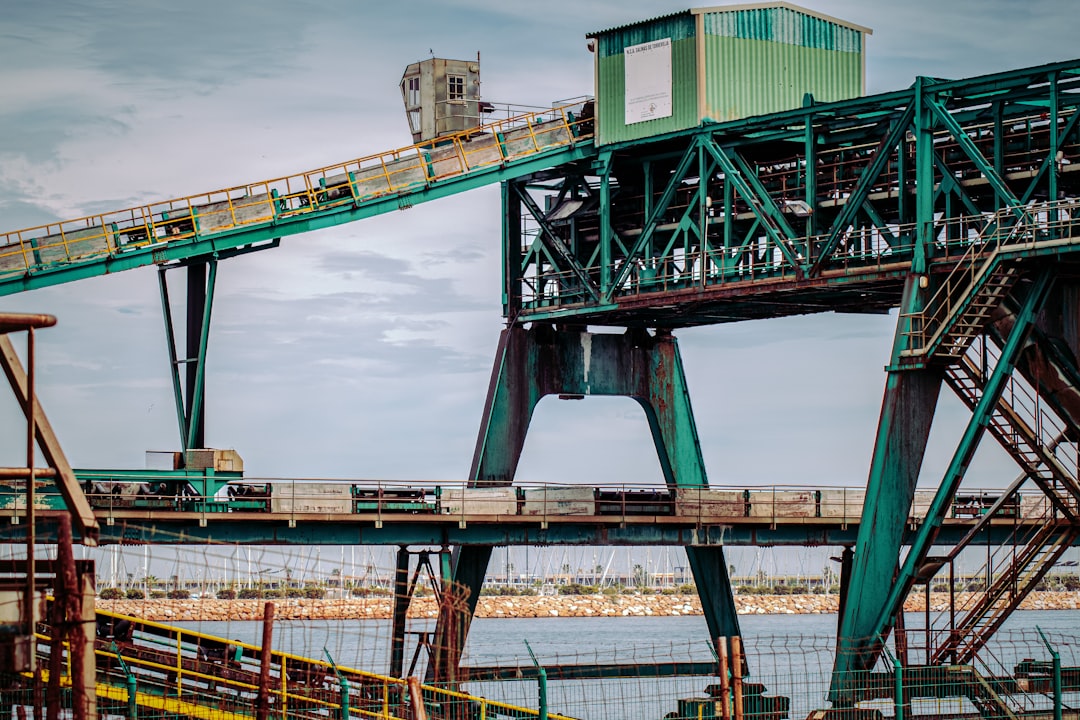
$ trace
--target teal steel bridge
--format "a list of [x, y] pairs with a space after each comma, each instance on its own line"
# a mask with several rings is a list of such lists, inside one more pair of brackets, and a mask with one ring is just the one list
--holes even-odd
[[[873, 667], [911, 589], [930, 580], [976, 537], [951, 533], [945, 517], [981, 439], [992, 438], [1017, 462], [1017, 480], [1000, 495], [1004, 505], [1024, 487], [1042, 495], [1050, 507], [1045, 521], [994, 535], [985, 589], [921, 650], [929, 663], [967, 663], [1080, 534], [1080, 381], [1076, 250], [1080, 249], [1080, 60], [960, 80], [919, 78], [905, 90], [828, 104], [807, 100], [801, 109], [698, 127], [637, 141], [596, 146], [588, 113], [566, 107], [467, 134], [307, 173], [0, 236], [0, 295], [153, 264], [159, 267], [170, 351], [178, 370], [173, 379], [182, 447], [202, 448], [203, 373], [216, 267], [224, 259], [277, 245], [279, 238], [499, 182], [503, 200], [503, 308], [506, 315], [469, 478], [475, 487], [511, 486], [535, 404], [545, 394], [632, 396], [646, 412], [666, 484], [671, 489], [704, 488], [707, 478], [674, 332], [683, 327], [825, 312], [898, 313], [878, 429], [853, 553], [845, 553], [845, 602], [840, 618], [837, 678]], [[972, 413], [921, 522], [911, 530], [910, 514], [937, 399], [947, 386]], [[739, 635], [722, 544], [689, 542], [687, 552], [712, 637]], [[475, 605], [493, 547], [450, 533], [445, 537], [462, 544], [449, 571]], [[187, 268], [187, 360], [176, 352], [165, 274], [172, 268]], [[837, 683], [831, 698], [840, 707], [858, 700], [857, 689]], [[622, 328], [622, 334], [590, 332], [589, 325]], [[930, 555], [941, 543], [952, 543], [946, 556]], [[827, 537], [850, 546], [852, 536]]]

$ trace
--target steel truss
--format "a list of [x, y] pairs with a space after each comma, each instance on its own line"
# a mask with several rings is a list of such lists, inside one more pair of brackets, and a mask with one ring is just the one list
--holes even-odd
[[[504, 312], [513, 324], [552, 322], [661, 329], [821, 312], [883, 313], [900, 308], [864, 508], [847, 588], [853, 593], [841, 614], [833, 700], [844, 705], [859, 699], [842, 678], [873, 667], [911, 588], [932, 579], [928, 554], [979, 441], [988, 431], [1020, 465], [1020, 476], [1010, 493], [1029, 481], [1046, 495], [1047, 524], [1035, 534], [1017, 531], [998, 543], [984, 592], [941, 627], [922, 650], [928, 661], [967, 662], [1080, 533], [1080, 492], [1076, 470], [1080, 420], [1075, 250], [1080, 246], [1080, 62], [1075, 61], [957, 81], [919, 78], [909, 90], [698, 128], [653, 139], [600, 147], [597, 157], [504, 183]], [[901, 548], [937, 400], [944, 383], [973, 413], [935, 498], [905, 557]], [[947, 567], [975, 535], [969, 533], [935, 568]]]

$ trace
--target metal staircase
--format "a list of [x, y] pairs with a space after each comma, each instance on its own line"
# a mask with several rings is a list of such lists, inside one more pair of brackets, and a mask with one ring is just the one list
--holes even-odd
[[1025, 208], [1003, 208], [987, 221], [980, 236], [974, 240], [921, 312], [906, 315], [908, 347], [901, 351], [901, 362], [906, 365], [920, 365], [935, 360], [954, 360], [963, 356], [973, 341], [987, 325], [994, 310], [1006, 297], [1018, 278], [1019, 271], [1015, 264], [1004, 262], [1006, 250], [1014, 250], [1032, 235], [1034, 225]]
[[[1077, 482], [1078, 471], [1074, 444], [1065, 440], [1069, 435], [1064, 423], [1041, 403], [1037, 393], [1021, 378], [1013, 377], [991, 415], [987, 430], [1021, 467], [1022, 477], [981, 520], [967, 537], [973, 538], [978, 530], [990, 523], [1005, 524], [997, 512], [1025, 480], [1031, 480], [1047, 496], [1042, 506], [1045, 522], [1032, 531], [1025, 532], [1018, 526], [1012, 527], [980, 572], [989, 578], [985, 589], [971, 594], [961, 606], [951, 609], [961, 614], [959, 620], [950, 623], [940, 643], [932, 652], [930, 663], [968, 663], [1020, 602], [1028, 595], [1080, 534], [1080, 486]], [[969, 351], [946, 370], [946, 382], [969, 408], [974, 409], [982, 394], [989, 369], [998, 359], [996, 351], [983, 335], [980, 342], [969, 345]], [[951, 552], [948, 559], [954, 559], [968, 544], [962, 541]]]

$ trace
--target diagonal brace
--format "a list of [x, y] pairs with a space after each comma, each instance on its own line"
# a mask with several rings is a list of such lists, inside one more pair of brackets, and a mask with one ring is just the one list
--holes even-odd
[[1036, 278], [1017, 316], [1015, 325], [1002, 350], [1001, 355], [987, 383], [927, 514], [925, 522], [921, 524], [912, 542], [908, 553], [879, 616], [875, 636], [884, 635], [912, 584], [918, 569], [932, 546], [953, 496], [963, 477], [978, 446], [978, 442], [989, 422], [1040, 309], [1048, 294], [1053, 275], [1050, 270], [1042, 270]]
[[705, 150], [712, 155], [725, 173], [725, 180], [730, 182], [751, 207], [755, 215], [759, 219], [768, 236], [779, 249], [787, 262], [800, 273], [804, 271], [804, 267], [788, 243], [796, 238], [796, 234], [766, 191], [741, 158], [734, 152], [730, 158], [724, 149], [709, 141], [704, 143]]
[[1013, 212], [1019, 220], [1023, 221], [1027, 219], [1025, 210], [1021, 206], [1021, 202], [1006, 185], [1003, 180], [974, 144], [966, 132], [942, 104], [932, 97], [926, 96], [924, 100], [925, 105], [936, 115], [946, 130], [950, 133], [961, 149], [975, 165], [984, 176], [994, 191], [1005, 204], [1011, 207]]
[[[56, 484], [78, 529], [84, 545], [96, 547], [99, 528], [96, 518], [45, 414], [39, 401], [32, 404], [36, 438], [45, 461], [57, 471]], [[28, 378], [8, 335], [0, 335], [0, 363], [24, 415], [29, 419], [31, 410], [28, 386]]]
[[667, 186], [646, 222], [642, 232], [637, 239], [617, 272], [611, 285], [607, 290], [607, 301], [611, 300], [617, 288], [621, 287], [628, 277], [631, 270], [643, 251], [647, 247], [663, 216], [666, 212], [675, 196], [676, 189], [689, 170], [699, 151], [699, 141], [693, 141], [688, 147], [675, 170], [669, 178]]
[[569, 269], [586, 290], [594, 302], [599, 301], [599, 293], [585, 271], [576, 260], [568, 247], [552, 230], [544, 218], [542, 212], [533, 199], [516, 184], [511, 184], [511, 188], [522, 204], [526, 207], [541, 230], [541, 238], [546, 246], [554, 251], [565, 265], [564, 269]]
[[[809, 272], [811, 276], [819, 274], [825, 261], [837, 246], [840, 236], [854, 220], [858, 211], [866, 201], [874, 184], [887, 166], [889, 158], [893, 156], [893, 150], [902, 142], [905, 133], [913, 122], [916, 104], [910, 103], [899, 118], [897, 118], [890, 132], [885, 135], [875, 150], [873, 159], [861, 176], [859, 182], [847, 199], [842, 210], [834, 222], [828, 236], [820, 250], [814, 263]], [[814, 168], [808, 168], [808, 175], [813, 172]]]

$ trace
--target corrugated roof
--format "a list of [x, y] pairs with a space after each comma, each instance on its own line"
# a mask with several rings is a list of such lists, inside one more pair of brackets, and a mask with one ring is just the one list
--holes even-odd
[[608, 33], [648, 24], [660, 20], [668, 19], [692, 14], [693, 10], [682, 10], [655, 17], [629, 23], [599, 31], [588, 33], [584, 36], [587, 38], [595, 38]]
[[595, 38], [605, 34], [651, 23], [659, 20], [683, 16], [689, 14], [696, 15], [700, 14], [729, 12], [745, 10], [775, 8], [785, 8], [851, 29], [859, 31], [868, 35], [873, 33], [872, 29], [781, 0], [778, 1], [693, 8], [683, 11], [679, 11], [610, 28], [586, 34], [585, 38]]

